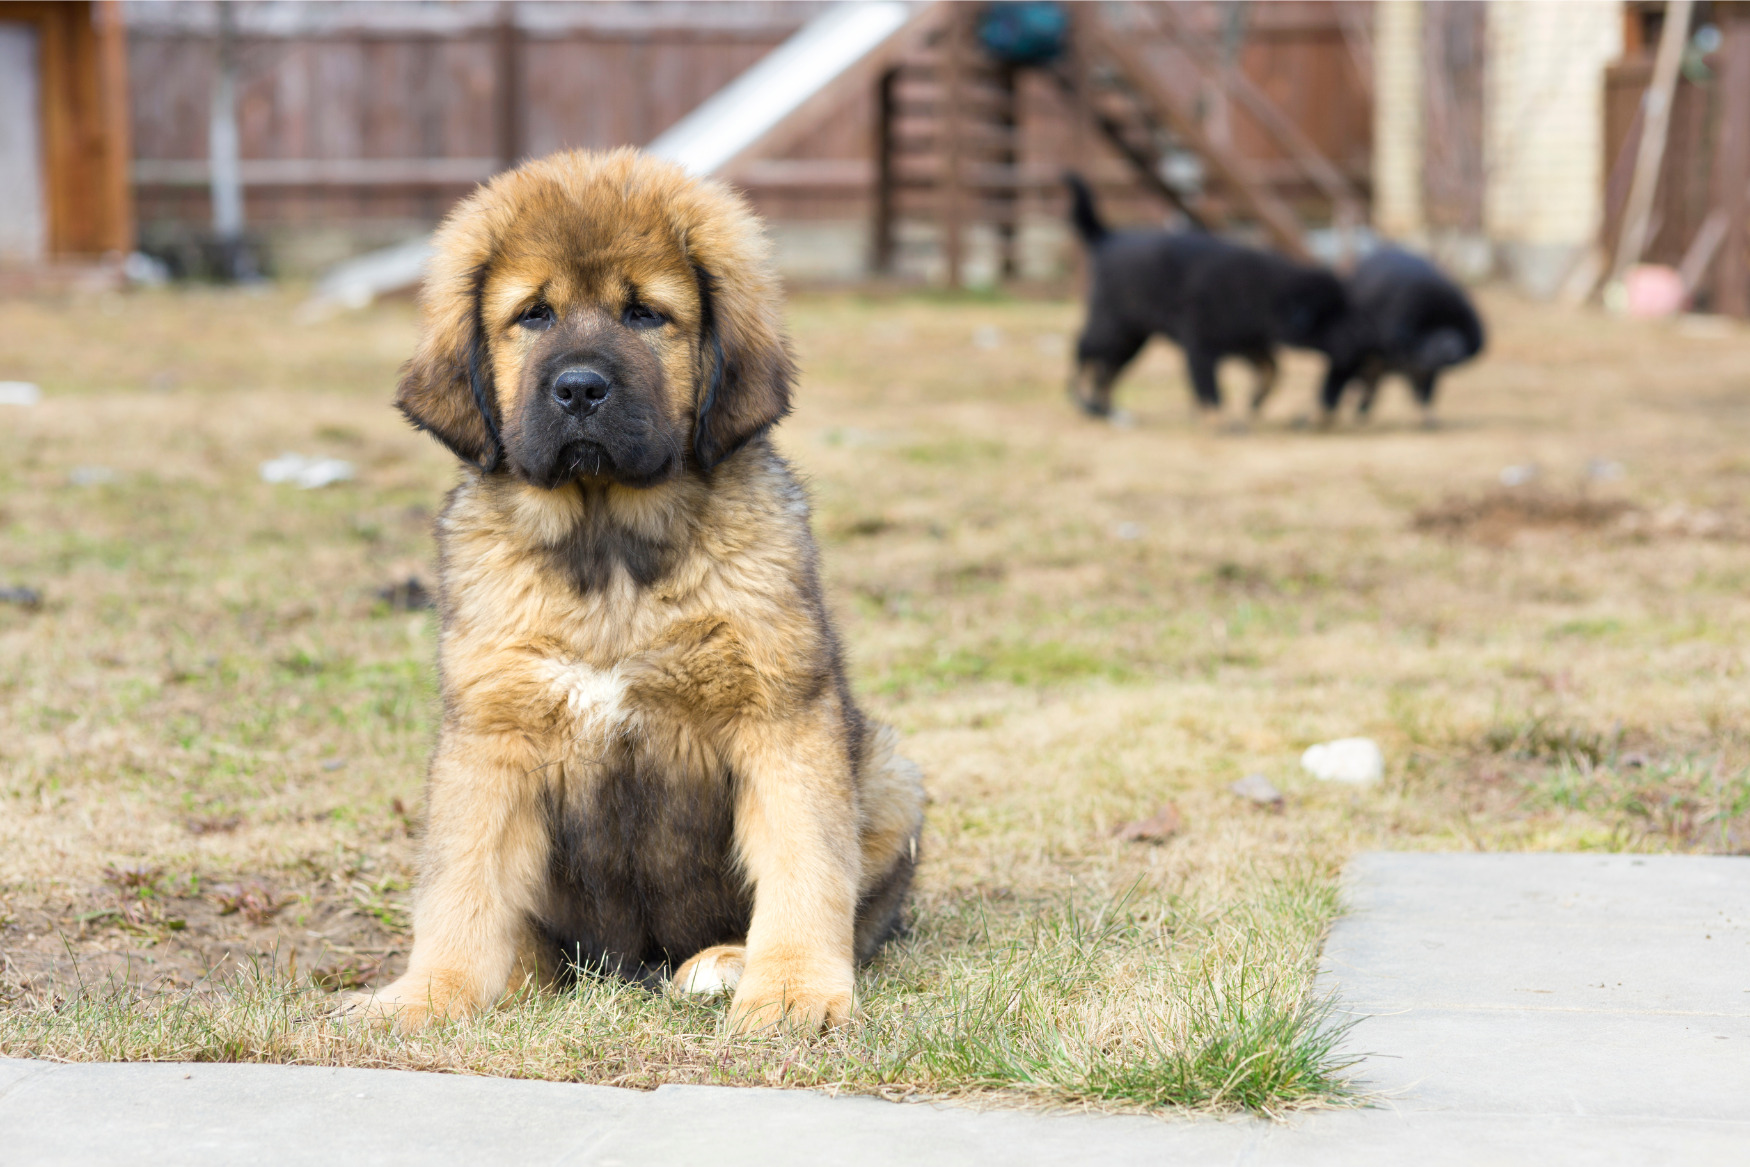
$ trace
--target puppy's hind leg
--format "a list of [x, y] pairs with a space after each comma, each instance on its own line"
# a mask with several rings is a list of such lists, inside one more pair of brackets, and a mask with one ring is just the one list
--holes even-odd
[[862, 863], [854, 945], [858, 962], [869, 960], [882, 943], [898, 931], [917, 863], [924, 802], [921, 773], [916, 765], [897, 753], [897, 735], [891, 727], [872, 723], [868, 726], [860, 768], [859, 829]]
[[1328, 430], [1334, 425], [1342, 396], [1348, 384], [1356, 375], [1358, 371], [1354, 364], [1332, 358], [1329, 364], [1320, 395], [1319, 407], [1320, 411], [1318, 422], [1319, 428]]
[[1068, 396], [1082, 412], [1091, 417], [1103, 418], [1111, 414], [1111, 376], [1103, 376], [1105, 372], [1097, 362], [1079, 361], [1072, 373], [1068, 388]]
[[1364, 422], [1370, 419], [1372, 410], [1377, 399], [1380, 383], [1383, 378], [1383, 373], [1377, 370], [1370, 370], [1362, 376], [1362, 384], [1356, 410], [1356, 420]]
[[1279, 381], [1279, 366], [1274, 354], [1267, 353], [1252, 359], [1256, 377], [1254, 390], [1250, 405], [1251, 416], [1256, 419], [1260, 416], [1265, 405]]
[[1438, 370], [1413, 374], [1411, 378], [1412, 391], [1421, 412], [1421, 424], [1424, 429], [1435, 429], [1439, 427], [1439, 421], [1434, 410], [1434, 399], [1437, 386]]
[[670, 980], [670, 991], [688, 995], [713, 995], [733, 992], [740, 980], [746, 964], [746, 945], [716, 945], [700, 951], [679, 966]]
[[1188, 348], [1185, 353], [1188, 375], [1192, 385], [1195, 402], [1203, 419], [1210, 420], [1219, 417], [1222, 404], [1217, 372], [1218, 356], [1200, 348]]
[[1113, 416], [1113, 392], [1115, 383], [1124, 369], [1142, 348], [1148, 336], [1110, 334], [1098, 336], [1084, 334], [1077, 346], [1077, 365], [1071, 380], [1069, 392], [1072, 400], [1089, 416], [1107, 418]]

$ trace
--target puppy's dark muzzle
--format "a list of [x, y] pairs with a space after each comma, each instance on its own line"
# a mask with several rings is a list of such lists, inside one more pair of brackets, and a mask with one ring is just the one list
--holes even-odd
[[564, 370], [553, 381], [550, 392], [555, 403], [573, 417], [583, 418], [592, 415], [610, 395], [613, 388], [608, 379], [595, 369], [584, 367], [575, 367]]

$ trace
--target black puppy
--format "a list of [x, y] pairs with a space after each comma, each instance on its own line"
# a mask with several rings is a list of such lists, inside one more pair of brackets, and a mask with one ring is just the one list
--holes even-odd
[[1358, 265], [1348, 282], [1350, 314], [1338, 331], [1321, 397], [1324, 424], [1332, 423], [1348, 383], [1359, 379], [1361, 386], [1356, 416], [1368, 418], [1382, 378], [1391, 372], [1405, 375], [1424, 414], [1424, 425], [1434, 425], [1433, 404], [1438, 374], [1477, 355], [1484, 346], [1484, 330], [1478, 314], [1465, 292], [1427, 260], [1397, 249], [1387, 248], [1375, 252]]
[[1342, 284], [1332, 273], [1198, 232], [1110, 231], [1099, 217], [1090, 189], [1076, 174], [1064, 176], [1072, 195], [1072, 220], [1090, 255], [1091, 282], [1085, 327], [1078, 342], [1071, 396], [1086, 412], [1100, 417], [1111, 414], [1113, 382], [1153, 334], [1165, 336], [1182, 347], [1198, 405], [1212, 414], [1222, 405], [1215, 368], [1222, 357], [1240, 357], [1252, 364], [1258, 376], [1250, 408], [1259, 412], [1277, 380], [1276, 348], [1283, 345], [1327, 351], [1333, 331], [1345, 318], [1346, 300]]

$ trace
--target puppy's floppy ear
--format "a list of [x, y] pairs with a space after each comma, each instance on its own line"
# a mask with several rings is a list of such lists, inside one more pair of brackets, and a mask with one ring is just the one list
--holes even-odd
[[709, 470], [789, 413], [796, 366], [781, 330], [775, 291], [763, 280], [742, 280], [732, 274], [726, 279], [695, 262], [694, 271], [700, 300], [702, 377], [694, 433], [694, 456], [699, 467]]
[[416, 428], [430, 433], [455, 454], [490, 474], [502, 461], [495, 389], [479, 302], [488, 266], [484, 255], [471, 264], [455, 218], [436, 238], [437, 251], [421, 295], [423, 316], [421, 340], [413, 358], [403, 367], [394, 403]]

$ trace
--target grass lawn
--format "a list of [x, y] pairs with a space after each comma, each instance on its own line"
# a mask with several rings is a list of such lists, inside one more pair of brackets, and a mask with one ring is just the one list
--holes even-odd
[[[1443, 430], [1423, 433], [1395, 384], [1371, 428], [1314, 433], [1290, 425], [1310, 408], [1318, 364], [1296, 357], [1266, 420], [1244, 433], [1194, 423], [1176, 353], [1154, 348], [1121, 386], [1129, 429], [1081, 420], [1062, 396], [1078, 308], [1066, 302], [800, 295], [790, 313], [804, 372], [799, 408], [778, 439], [813, 484], [827, 577], [863, 702], [899, 727], [933, 795], [910, 931], [860, 976], [860, 1021], [817, 1041], [720, 1037], [721, 1008], [592, 980], [566, 995], [529, 994], [482, 1018], [406, 1039], [324, 1019], [334, 989], [387, 981], [404, 963], [424, 759], [434, 735], [434, 618], [379, 594], [413, 575], [431, 583], [429, 524], [455, 469], [385, 404], [415, 335], [412, 307], [396, 302], [317, 324], [297, 322], [292, 294], [192, 290], [0, 302], [0, 378], [40, 382], [41, 405], [0, 407], [0, 583], [37, 589], [40, 607], [0, 602], [0, 1054], [71, 1059], [225, 1059], [407, 1067], [651, 1086], [665, 1082], [772, 1084], [1112, 1108], [1286, 1109], [1342, 1097], [1342, 1067], [1329, 1048], [1344, 1018], [1309, 991], [1346, 856], [1365, 848], [1745, 851], [1750, 845], [1745, 633], [1750, 617], [1750, 332], [1707, 322], [1631, 323], [1488, 295], [1492, 350], [1446, 384]], [[1389, 773], [1373, 788], [1323, 786], [1298, 772], [1302, 748], [1353, 733], [1381, 741]], [[286, 450], [351, 460], [356, 480], [312, 492], [261, 483], [257, 465]], [[1172, 803], [1181, 825], [1165, 842], [1126, 842], [1117, 829]], [[1273, 810], [1227, 790], [1247, 773], [1265, 774], [1287, 797]], [[1537, 467], [1527, 483], [1501, 486], [1506, 466]]]

